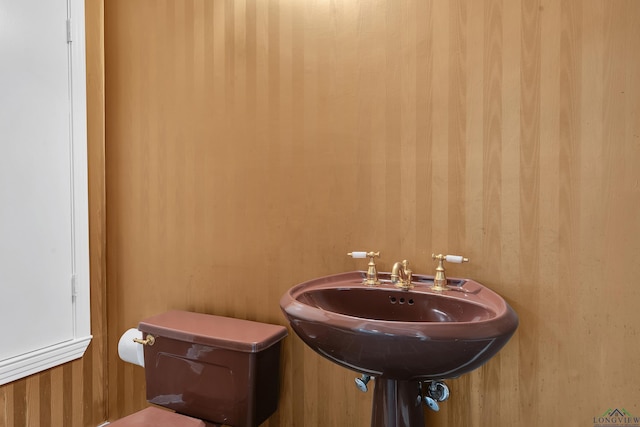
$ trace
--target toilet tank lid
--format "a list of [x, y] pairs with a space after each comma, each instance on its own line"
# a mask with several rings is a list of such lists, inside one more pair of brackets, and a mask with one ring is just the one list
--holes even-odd
[[184, 311], [174, 310], [142, 320], [139, 324], [138, 329], [143, 332], [159, 337], [164, 337], [204, 345], [213, 346], [230, 350], [255, 353], [265, 349], [271, 346], [287, 336], [287, 329], [283, 326], [234, 318]]

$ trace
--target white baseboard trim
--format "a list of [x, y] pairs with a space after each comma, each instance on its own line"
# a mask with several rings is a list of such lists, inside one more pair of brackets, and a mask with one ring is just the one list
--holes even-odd
[[24, 355], [0, 361], [0, 385], [6, 384], [13, 381], [82, 357], [92, 338], [92, 335], [75, 339], [56, 345], [32, 352], [28, 353]]

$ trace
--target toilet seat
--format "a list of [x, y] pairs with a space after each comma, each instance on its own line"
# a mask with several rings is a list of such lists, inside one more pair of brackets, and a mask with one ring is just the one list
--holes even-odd
[[149, 407], [140, 411], [116, 421], [109, 424], [109, 427], [207, 427], [204, 421], [194, 418], [172, 412], [154, 407]]

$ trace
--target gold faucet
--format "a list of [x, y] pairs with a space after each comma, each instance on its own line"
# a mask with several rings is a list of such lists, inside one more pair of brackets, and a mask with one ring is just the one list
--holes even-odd
[[461, 256], [447, 255], [437, 254], [439, 255], [432, 254], [432, 259], [438, 261], [438, 265], [436, 268], [436, 274], [434, 278], [434, 284], [432, 289], [436, 291], [443, 291], [447, 289], [446, 287], [448, 282], [445, 273], [445, 269], [443, 263], [445, 261], [449, 262], [458, 263], [469, 262], [469, 259]]
[[391, 281], [396, 287], [404, 289], [409, 289], [413, 287], [412, 282], [412, 271], [408, 267], [409, 262], [406, 259], [401, 262], [394, 263], [391, 273]]
[[380, 256], [380, 252], [367, 252], [362, 251], [358, 252], [349, 252], [347, 255], [353, 258], [369, 258], [368, 269], [366, 275], [366, 277], [363, 281], [364, 284], [370, 286], [375, 286], [380, 284], [377, 273], [376, 265], [374, 259], [375, 258]]

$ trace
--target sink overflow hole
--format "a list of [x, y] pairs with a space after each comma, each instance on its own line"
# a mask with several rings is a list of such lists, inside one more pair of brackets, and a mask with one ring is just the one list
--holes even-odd
[[390, 296], [389, 299], [392, 304], [396, 304], [399, 301], [400, 305], [401, 304], [409, 303], [407, 304], [412, 305], [414, 304], [414, 300], [412, 299], [407, 300], [403, 297], [402, 297], [398, 300], [396, 297], [392, 296]]

